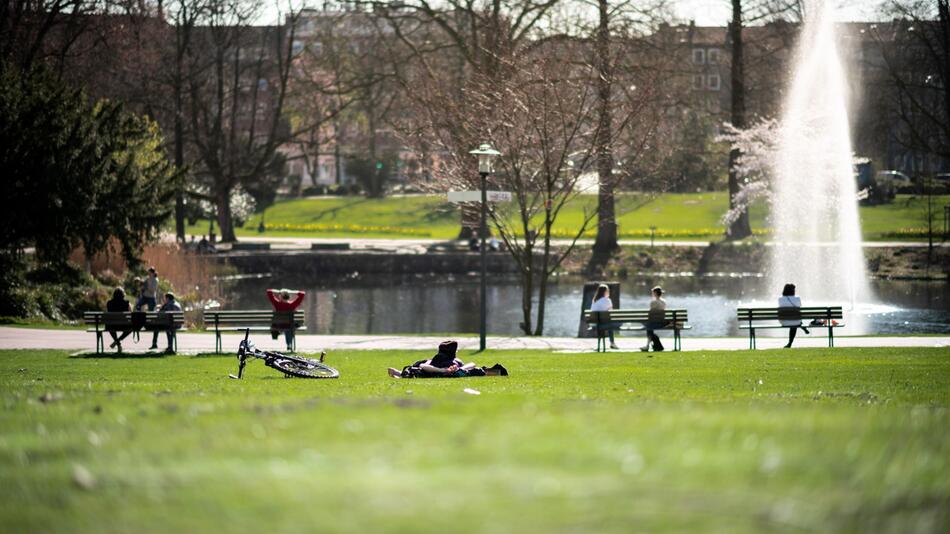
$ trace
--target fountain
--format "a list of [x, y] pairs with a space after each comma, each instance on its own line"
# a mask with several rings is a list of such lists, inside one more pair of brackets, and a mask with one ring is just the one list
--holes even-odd
[[862, 250], [856, 186], [852, 168], [852, 152], [847, 111], [847, 84], [836, 46], [830, 1], [814, 0], [808, 2], [806, 17], [795, 58], [792, 83], [784, 107], [771, 211], [775, 245], [772, 249], [768, 291], [770, 296], [778, 294], [785, 283], [795, 283], [806, 306], [823, 302], [839, 304], [869, 303], [872, 299]]

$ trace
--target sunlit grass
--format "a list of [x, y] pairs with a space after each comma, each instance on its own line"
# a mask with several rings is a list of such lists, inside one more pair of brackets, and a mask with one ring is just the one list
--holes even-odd
[[[279, 237], [295, 236], [410, 239], [415, 238], [452, 239], [459, 234], [460, 216], [457, 206], [446, 202], [444, 197], [432, 195], [371, 199], [360, 197], [320, 197], [279, 202], [267, 210], [263, 217], [267, 230], [263, 235]], [[722, 237], [721, 217], [728, 205], [727, 193], [664, 194], [655, 197], [642, 194], [626, 193], [617, 196], [617, 206], [619, 233], [631, 239], [648, 239], [651, 226], [655, 226], [658, 237], [687, 240], [716, 240]], [[893, 204], [860, 208], [864, 238], [870, 240], [908, 239], [900, 234], [901, 230], [925, 228], [925, 199], [901, 194]], [[554, 228], [556, 235], [574, 235], [583, 223], [586, 214], [596, 209], [596, 196], [585, 195], [577, 198], [561, 212]], [[767, 231], [767, 207], [758, 203], [751, 209], [751, 223], [754, 229]], [[262, 216], [258, 213], [236, 232], [240, 235], [257, 235]], [[208, 232], [207, 220], [188, 228], [189, 233], [199, 234]], [[950, 196], [938, 196], [933, 203], [939, 209], [950, 202]], [[498, 210], [511, 209], [501, 204]], [[596, 219], [590, 231], [595, 231]], [[938, 217], [937, 226], [943, 223]]]
[[390, 531], [422, 532], [681, 531], [945, 531], [950, 500], [950, 349], [797, 349], [789, 351], [667, 353], [650, 358], [641, 353], [563, 354], [544, 351], [493, 351], [462, 356], [484, 364], [505, 363], [511, 377], [446, 380], [396, 380], [385, 377], [385, 367], [405, 365], [432, 352], [338, 352], [328, 356], [343, 376], [334, 382], [288, 379], [254, 361], [241, 382], [226, 378], [237, 367], [233, 356], [179, 356], [160, 358], [71, 357], [60, 351], [0, 351], [0, 523], [3, 531], [134, 532], [367, 532]]

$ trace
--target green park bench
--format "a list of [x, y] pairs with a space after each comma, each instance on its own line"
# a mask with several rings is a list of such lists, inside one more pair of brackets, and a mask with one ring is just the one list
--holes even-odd
[[[753, 351], [756, 347], [756, 331], [762, 329], [786, 329], [791, 327], [775, 323], [781, 321], [800, 321], [806, 328], [827, 328], [828, 346], [834, 348], [834, 328], [839, 328], [845, 326], [843, 322], [843, 312], [841, 306], [828, 306], [824, 307], [805, 307], [797, 308], [793, 307], [771, 308], [737, 308], [737, 319], [739, 323], [739, 329], [749, 329], [749, 349]], [[818, 325], [808, 324], [814, 320], [824, 321], [824, 324]]]
[[[227, 331], [249, 331], [283, 332], [289, 330], [305, 330], [305, 315], [303, 310], [290, 311], [256, 310], [226, 310], [220, 311], [204, 310], [203, 315], [203, 320], [206, 330], [214, 330], [216, 339], [216, 352], [220, 353], [222, 349], [221, 333]], [[296, 350], [296, 335], [292, 347]]]
[[650, 310], [631, 310], [617, 309], [615, 310], [595, 312], [585, 311], [584, 317], [590, 329], [595, 330], [597, 335], [597, 351], [606, 351], [607, 345], [606, 340], [611, 323], [620, 323], [620, 327], [613, 327], [614, 330], [626, 330], [641, 331], [645, 330], [644, 323], [648, 322], [662, 322], [666, 325], [661, 328], [656, 328], [652, 330], [672, 330], [674, 334], [674, 351], [681, 351], [681, 331], [692, 329], [687, 323], [688, 319], [687, 309], [666, 309], [662, 316], [655, 314], [651, 315]]
[[153, 332], [172, 332], [172, 348], [177, 351], [177, 332], [184, 328], [184, 312], [159, 312], [155, 311], [145, 312], [114, 312], [88, 311], [83, 313], [83, 320], [88, 332], [94, 332], [96, 336], [96, 354], [104, 352], [104, 342], [103, 333], [112, 330], [119, 332], [142, 330]]

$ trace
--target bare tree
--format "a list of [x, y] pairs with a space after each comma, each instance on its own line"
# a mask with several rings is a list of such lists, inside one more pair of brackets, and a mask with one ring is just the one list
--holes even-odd
[[[735, 128], [742, 129], [746, 127], [745, 90], [743, 31], [743, 11], [742, 0], [732, 0], [732, 19], [729, 25], [729, 32], [731, 52], [731, 123]], [[738, 148], [731, 148], [729, 155], [728, 189], [729, 193], [729, 207], [731, 212], [738, 210], [736, 215], [728, 226], [726, 233], [727, 238], [738, 240], [750, 236], [752, 232], [749, 222], [748, 211], [740, 208], [738, 198], [741, 188], [737, 167], [741, 154]]]
[[[172, 140], [174, 160], [177, 168], [186, 169], [187, 120], [188, 76], [193, 73], [189, 72], [188, 65], [189, 57], [194, 56], [194, 41], [195, 29], [208, 7], [206, 0], [176, 0], [163, 6], [162, 16], [166, 16], [173, 27], [174, 37], [173, 46], [164, 48], [165, 53], [165, 64], [162, 70], [163, 82], [171, 91], [172, 99], [170, 112], [172, 125]], [[185, 187], [176, 193], [175, 212], [175, 232], [177, 240], [185, 242]]]
[[[211, 0], [204, 11], [194, 35], [187, 66], [188, 97], [187, 102], [191, 139], [197, 155], [196, 174], [207, 182], [214, 202], [222, 240], [231, 242], [236, 239], [231, 213], [231, 194], [236, 186], [255, 187], [279, 174], [277, 148], [290, 136], [283, 117], [289, 79], [295, 28], [294, 13], [288, 15], [289, 24], [274, 26], [249, 26], [256, 16], [254, 5], [226, 0]], [[276, 183], [262, 185], [272, 191]]]
[[598, 22], [595, 40], [596, 81], [597, 85], [597, 127], [595, 139], [596, 162], [598, 177], [598, 212], [597, 235], [594, 247], [594, 256], [607, 257], [618, 247], [614, 199], [614, 163], [612, 141], [612, 128], [611, 99], [614, 77], [610, 46], [610, 12], [607, 0], [597, 0]]
[[925, 220], [928, 228], [928, 260], [933, 258], [933, 174], [946, 169], [950, 163], [950, 1], [890, 0], [883, 7], [885, 13], [894, 18], [893, 22], [876, 25], [872, 33], [882, 60], [886, 79], [881, 97], [887, 99], [882, 108], [889, 111], [886, 115], [895, 119], [895, 125], [890, 125], [889, 132], [912, 159], [927, 162], [920, 170], [922, 191], [926, 196]]
[[[299, 41], [302, 46], [295, 58], [288, 110], [293, 130], [293, 139], [301, 151], [298, 157], [302, 158], [314, 177], [313, 164], [320, 157], [322, 148], [333, 145], [335, 165], [338, 171], [344, 166], [343, 157], [350, 157], [350, 161], [367, 162], [372, 168], [363, 185], [370, 196], [382, 196], [385, 184], [383, 178], [388, 172], [376, 168], [383, 158], [380, 152], [388, 148], [378, 146], [379, 133], [389, 127], [390, 115], [400, 95], [399, 87], [393, 82], [402, 62], [393, 59], [396, 42], [391, 33], [380, 27], [378, 18], [371, 13], [326, 5], [321, 11], [308, 10], [299, 20]], [[343, 146], [353, 154], [344, 153]]]
[[[396, 125], [410, 146], [417, 147], [439, 159], [434, 165], [451, 167], [461, 165], [467, 168], [465, 188], [477, 187], [478, 179], [473, 158], [467, 157], [468, 152], [492, 135], [485, 121], [475, 121], [480, 129], [444, 128], [449, 124], [458, 125], [456, 111], [468, 109], [466, 90], [475, 80], [500, 87], [513, 75], [510, 58], [525, 55], [544, 42], [541, 30], [549, 25], [557, 7], [563, 0], [448, 0], [437, 3], [426, 0], [405, 0], [394, 2], [374, 0], [360, 0], [357, 4], [371, 7], [373, 13], [401, 46], [388, 49], [389, 53], [398, 54], [393, 60], [408, 63], [399, 79], [410, 113]], [[478, 226], [478, 211], [463, 205], [461, 238]], [[427, 125], [438, 124], [446, 133], [438, 143], [430, 143], [432, 136]], [[442, 103], [450, 103], [451, 110], [443, 109]], [[439, 117], [433, 115], [444, 111], [446, 115]]]
[[892, 0], [885, 4], [885, 12], [897, 19], [893, 22], [876, 25], [872, 36], [876, 41], [891, 90], [889, 95], [893, 100], [893, 114], [902, 126], [894, 132], [899, 143], [909, 149], [934, 155], [945, 160], [950, 159], [950, 64], [950, 2], [943, 0], [930, 1], [914, 0], [897, 2]]
[[[731, 0], [732, 16], [728, 26], [728, 38], [731, 60], [730, 64], [731, 102], [730, 122], [733, 127], [741, 130], [749, 126], [749, 68], [754, 60], [760, 69], [768, 63], [775, 63], [775, 52], [782, 53], [790, 48], [788, 25], [776, 24], [759, 32], [763, 36], [760, 43], [751, 43], [759, 47], [757, 58], [748, 58], [748, 43], [745, 24], [750, 21], [759, 23], [769, 21], [783, 23], [784, 19], [801, 20], [804, 4], [799, 0]], [[748, 212], [738, 198], [742, 190], [737, 169], [742, 155], [734, 145], [729, 154], [728, 179], [730, 222], [726, 230], [726, 239], [739, 240], [752, 235]], [[760, 94], [774, 106], [777, 102], [775, 95], [781, 94], [780, 87], [775, 86], [775, 80], [782, 80], [769, 71], [756, 81], [765, 81], [765, 87], [758, 87]]]
[[99, 12], [102, 6], [92, 0], [11, 0], [0, 3], [0, 57], [25, 70], [36, 64], [43, 62], [52, 62], [61, 66], [77, 42], [90, 28], [92, 21], [89, 15]]
[[[631, 177], [618, 162], [618, 155], [622, 160], [631, 148], [636, 152], [636, 147], [616, 146], [632, 125], [644, 126], [627, 115], [630, 111], [628, 90], [640, 91], [640, 95], [649, 94], [660, 77], [669, 78], [668, 71], [661, 74], [658, 65], [670, 60], [657, 53], [658, 41], [649, 39], [653, 24], [663, 13], [663, 1], [643, 2], [595, 0], [580, 2], [596, 9], [595, 24], [588, 29], [584, 21], [580, 19], [581, 34], [585, 34], [588, 65], [592, 67], [591, 84], [596, 88], [597, 123], [594, 145], [598, 186], [597, 230], [590, 267], [594, 269], [604, 264], [618, 247], [618, 230], [614, 192], [619, 185]], [[639, 105], [635, 107], [639, 113], [645, 110]]]

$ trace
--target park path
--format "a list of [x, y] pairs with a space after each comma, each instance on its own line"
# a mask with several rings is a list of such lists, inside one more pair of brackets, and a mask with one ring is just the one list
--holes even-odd
[[[428, 247], [449, 242], [449, 240], [415, 238], [399, 239], [375, 238], [353, 238], [349, 237], [333, 238], [305, 237], [246, 236], [239, 236], [238, 241], [244, 243], [270, 243], [272, 250], [309, 250], [313, 244], [348, 244], [352, 250], [385, 250], [407, 253], [425, 253]], [[861, 244], [866, 248], [916, 248], [927, 247], [927, 242], [897, 241], [866, 241]], [[712, 243], [708, 241], [668, 240], [658, 239], [653, 242], [654, 246], [675, 247], [707, 247]], [[652, 242], [648, 239], [620, 239], [619, 244], [626, 246], [649, 246]], [[572, 241], [564, 239], [555, 239], [551, 241], [556, 245], [569, 245]], [[594, 239], [579, 239], [577, 244], [592, 245]], [[950, 240], [934, 244], [939, 247], [950, 247]], [[827, 243], [808, 246], [837, 246], [837, 243]], [[174, 240], [174, 234], [166, 234], [165, 239]], [[775, 242], [763, 242], [767, 246], [774, 246]]]
[[[297, 335], [297, 343], [299, 352], [318, 352], [322, 350], [435, 350], [444, 337], [427, 336], [373, 335]], [[11, 327], [0, 327], [0, 349], [40, 349], [95, 350], [95, 335], [81, 330], [57, 330]], [[513, 337], [489, 336], [487, 348], [508, 350], [527, 349], [544, 349], [569, 352], [593, 352], [596, 340], [560, 337]], [[918, 336], [904, 337], [892, 336], [850, 337], [842, 336], [835, 339], [836, 347], [885, 347], [902, 348], [925, 347], [950, 347], [950, 336]], [[687, 336], [683, 338], [683, 351], [712, 350], [747, 350], [748, 338], [691, 338]], [[182, 333], [178, 335], [179, 352], [187, 353], [214, 352], [214, 334], [204, 333]], [[259, 347], [266, 350], [281, 350], [283, 339], [273, 340], [267, 333], [258, 333], [252, 338]], [[827, 347], [826, 337], [814, 334], [810, 337], [801, 335], [796, 339], [795, 347]], [[619, 352], [637, 352], [644, 340], [639, 335], [618, 339]], [[138, 345], [127, 340], [124, 344], [126, 352], [146, 352], [152, 338], [144, 332]], [[760, 337], [757, 344], [759, 349], [781, 348], [786, 339]], [[222, 335], [224, 352], [234, 352], [242, 336], [235, 334]], [[479, 340], [476, 336], [458, 338], [460, 349], [467, 350], [477, 349]], [[164, 335], [159, 335], [159, 342], [162, 347], [165, 343]], [[673, 341], [664, 339], [671, 348]]]

